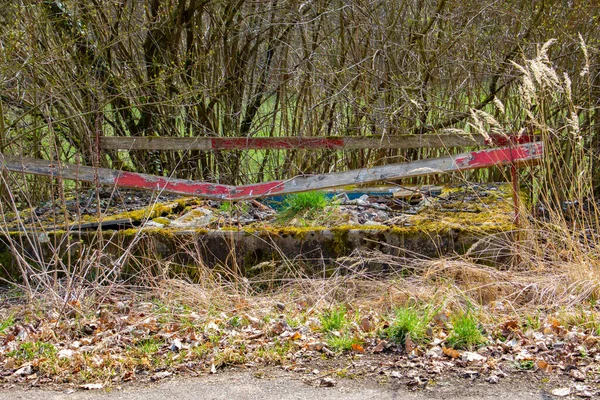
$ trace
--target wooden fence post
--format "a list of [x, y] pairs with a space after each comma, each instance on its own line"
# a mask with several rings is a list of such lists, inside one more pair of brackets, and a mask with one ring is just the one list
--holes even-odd
[[515, 215], [514, 216], [514, 223], [517, 228], [521, 227], [520, 226], [520, 211], [519, 190], [520, 192], [519, 178], [516, 165], [515, 166], [514, 161], [511, 165], [511, 176], [513, 196], [514, 210]]
[[[8, 176], [6, 168], [0, 168], [0, 200], [5, 204], [9, 204], [10, 197], [9, 194], [9, 189], [6, 183], [8, 182]], [[7, 140], [6, 135], [4, 121], [3, 103], [0, 98], [0, 153], [4, 155]]]

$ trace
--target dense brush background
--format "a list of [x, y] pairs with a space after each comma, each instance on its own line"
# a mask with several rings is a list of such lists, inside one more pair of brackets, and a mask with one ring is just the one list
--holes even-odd
[[[597, 304], [600, 293], [600, 215], [594, 195], [600, 189], [599, 144], [600, 64], [600, 7], [597, 1], [504, 0], [498, 1], [432, 0], [326, 1], [257, 0], [253, 1], [147, 0], [42, 0], [38, 1], [5, 1], [0, 10], [0, 153], [232, 184], [246, 183], [444, 155], [453, 149], [318, 151], [127, 152], [99, 151], [98, 136], [224, 137], [245, 136], [346, 136], [449, 133], [510, 134], [535, 133], [544, 141], [545, 157], [540, 166], [519, 171], [530, 198], [523, 206], [520, 229], [509, 237], [492, 237], [464, 255], [432, 260], [381, 259], [381, 253], [337, 260], [343, 271], [356, 269], [356, 275], [308, 280], [283, 253], [280, 268], [293, 278], [283, 296], [316, 296], [313, 303], [370, 299], [388, 309], [410, 298], [459, 306], [507, 301], [513, 309]], [[1, 222], [2, 242], [20, 275], [8, 278], [31, 296], [49, 292], [66, 306], [71, 298], [97, 301], [90, 294], [88, 278], [99, 288], [120, 281], [119, 268], [128, 262], [168, 270], [169, 264], [154, 258], [132, 257], [140, 232], [115, 260], [108, 257], [107, 242], [101, 236], [71, 257], [74, 238], [49, 243], [34, 217], [19, 220], [24, 235], [12, 236]], [[249, 295], [255, 283], [237, 275], [234, 259], [231, 275], [224, 280], [198, 257], [196, 264], [202, 285], [193, 288], [179, 281], [148, 280], [162, 294], [209, 303], [215, 299], [230, 301], [226, 294]], [[34, 206], [53, 197], [64, 203], [69, 183], [42, 177], [25, 177], [4, 172], [0, 176], [0, 223], [7, 212], [18, 217], [23, 205]], [[363, 267], [370, 262], [390, 264], [399, 270], [394, 279], [379, 281], [360, 275]], [[468, 179], [501, 180], [505, 171], [499, 169], [469, 174]], [[491, 251], [502, 251], [508, 261], [501, 265], [491, 264], [484, 256]]]
[[[288, 1], [121, 0], [5, 1], [0, 8], [0, 151], [47, 159], [234, 184], [289, 177], [301, 173], [323, 172], [442, 155], [446, 150], [317, 151], [173, 152], [98, 152], [97, 135], [186, 137], [195, 136], [295, 136], [428, 134], [450, 129], [519, 132], [528, 129], [555, 141], [559, 154], [567, 154], [554, 168], [584, 167], [596, 187], [600, 186], [600, 172], [594, 160], [598, 150], [600, 86], [598, 49], [600, 9], [596, 1], [505, 0], [493, 2], [445, 0], [344, 1], [340, 0]], [[52, 194], [45, 178], [31, 178], [30, 194], [42, 199]], [[586, 160], [573, 160], [569, 139], [576, 137]], [[494, 171], [483, 179], [499, 179]]]

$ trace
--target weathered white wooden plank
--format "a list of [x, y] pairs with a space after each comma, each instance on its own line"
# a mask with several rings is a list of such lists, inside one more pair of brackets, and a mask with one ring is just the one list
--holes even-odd
[[[175, 138], [163, 137], [101, 137], [101, 148], [109, 150], [232, 150], [257, 149], [377, 149], [444, 148], [489, 145], [504, 146], [509, 144], [509, 138], [498, 135], [485, 136], [478, 134], [467, 135], [449, 134], [428, 134], [424, 135], [402, 135], [375, 137], [359, 137], [355, 136], [343, 137], [223, 137], [179, 137]], [[522, 143], [533, 142], [532, 137], [526, 135], [510, 138], [516, 143]]]
[[540, 160], [543, 152], [542, 142], [535, 142], [512, 147], [508, 147], [478, 151], [431, 159], [426, 159], [400, 164], [394, 164], [341, 172], [309, 176], [300, 176], [284, 181], [276, 181], [240, 186], [232, 186], [120, 171], [67, 164], [60, 164], [42, 160], [0, 155], [0, 169], [24, 173], [43, 175], [83, 181], [94, 182], [96, 176], [100, 184], [143, 189], [158, 190], [212, 199], [229, 200], [251, 199], [280, 194], [286, 194], [360, 184], [437, 174], [502, 165], [522, 165]]

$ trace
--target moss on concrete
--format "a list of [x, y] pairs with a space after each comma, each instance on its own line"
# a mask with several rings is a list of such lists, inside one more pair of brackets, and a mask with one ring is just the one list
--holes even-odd
[[[354, 225], [346, 223], [336, 214], [336, 226], [289, 226], [257, 225], [244, 227], [232, 226], [215, 229], [200, 228], [182, 231], [168, 226], [171, 218], [202, 202], [197, 199], [183, 199], [173, 202], [161, 203], [142, 209], [110, 216], [103, 220], [128, 218], [142, 222], [150, 218], [166, 226], [125, 229], [114, 232], [106, 231], [102, 233], [104, 240], [111, 242], [110, 253], [118, 258], [135, 238], [140, 238], [132, 249], [132, 257], [139, 257], [130, 267], [123, 267], [130, 274], [150, 257], [179, 266], [168, 273], [181, 273], [192, 278], [195, 274], [193, 266], [197, 260], [210, 267], [234, 265], [244, 271], [249, 271], [252, 266], [265, 261], [280, 260], [283, 255], [291, 260], [302, 259], [304, 254], [312, 254], [317, 249], [322, 258], [315, 262], [323, 269], [323, 261], [349, 254], [357, 248], [375, 249], [379, 251], [410, 254], [414, 252], [432, 257], [446, 253], [460, 253], [485, 235], [514, 231], [512, 193], [509, 185], [500, 185], [498, 190], [487, 191], [485, 196], [472, 203], [465, 203], [461, 198], [464, 188], [445, 189], [442, 194], [445, 200], [424, 209], [416, 215], [412, 215], [398, 225]], [[98, 239], [95, 231], [81, 233], [81, 239], [89, 245]], [[64, 231], [48, 232], [53, 243], [65, 235]], [[0, 251], [0, 264], [8, 263], [10, 259], [5, 251]], [[26, 233], [20, 232], [10, 232], [11, 239], [16, 239]], [[305, 261], [307, 269], [310, 263]]]
[[349, 236], [349, 230], [346, 226], [332, 229], [333, 235], [333, 248], [334, 252], [340, 256], [348, 252], [349, 248], [348, 238]]
[[153, 218], [152, 221], [160, 224], [166, 226], [170, 225], [171, 221], [171, 220], [165, 217], [156, 217], [158, 218]]
[[111, 215], [103, 218], [104, 221], [123, 219], [131, 219], [132, 221], [139, 222], [156, 218], [165, 217], [182, 211], [193, 204], [201, 204], [201, 200], [187, 198], [185, 199], [179, 199], [175, 201], [164, 203], [156, 203], [144, 208]]

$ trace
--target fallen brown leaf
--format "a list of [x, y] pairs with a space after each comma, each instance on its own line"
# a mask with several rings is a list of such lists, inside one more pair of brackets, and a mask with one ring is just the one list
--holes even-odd
[[383, 351], [385, 348], [387, 344], [388, 343], [384, 340], [380, 340], [373, 350], [374, 353], [378, 353]]
[[363, 332], [370, 332], [374, 329], [373, 325], [370, 320], [369, 317], [363, 317], [360, 323], [360, 327]]
[[364, 351], [364, 349], [362, 345], [358, 344], [352, 344], [352, 350], [354, 351], [363, 353]]
[[15, 365], [16, 363], [14, 358], [10, 357], [11, 358], [7, 358], [4, 364], [4, 368], [7, 370], [10, 370], [15, 368]]
[[456, 350], [451, 348], [443, 347], [442, 350], [444, 354], [452, 358], [458, 358], [460, 357], [460, 353]]
[[548, 373], [552, 372], [552, 368], [550, 364], [549, 364], [544, 360], [538, 360], [536, 366], [541, 370], [547, 373]]

